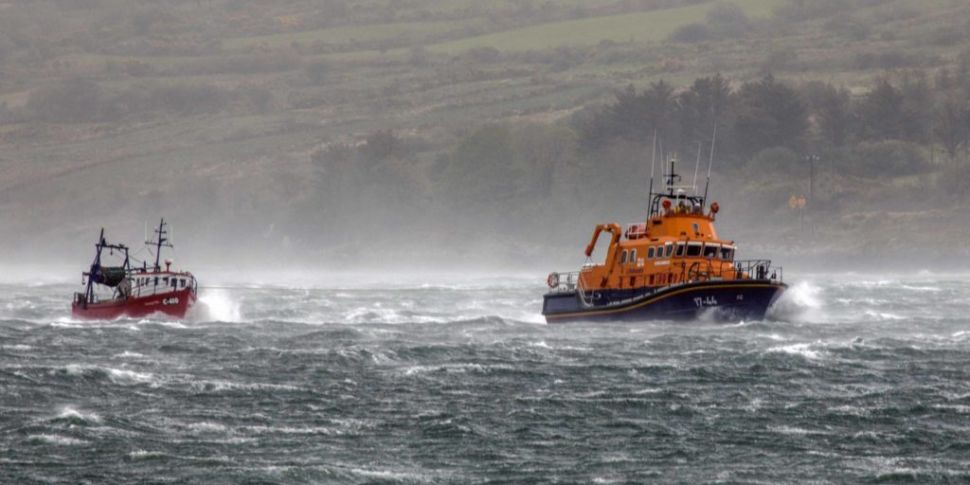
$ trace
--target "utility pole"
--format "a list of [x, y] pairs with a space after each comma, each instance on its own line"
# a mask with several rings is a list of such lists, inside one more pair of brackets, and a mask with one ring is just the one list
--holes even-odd
[[815, 193], [816, 164], [816, 162], [820, 160], [820, 158], [817, 154], [806, 155], [805, 159], [810, 163], [810, 181], [809, 200], [814, 203]]

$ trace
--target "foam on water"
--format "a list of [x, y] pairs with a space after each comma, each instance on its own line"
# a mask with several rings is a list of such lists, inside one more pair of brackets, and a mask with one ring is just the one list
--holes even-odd
[[770, 309], [768, 316], [771, 319], [782, 321], [809, 322], [826, 322], [826, 318], [820, 287], [811, 281], [803, 280], [792, 284], [781, 296]]
[[233, 299], [228, 290], [219, 288], [209, 289], [203, 287], [200, 291], [198, 302], [192, 310], [191, 320], [198, 321], [241, 322], [241, 306], [239, 302]]
[[966, 481], [970, 467], [965, 439], [970, 402], [970, 279], [922, 280], [856, 275], [794, 282], [767, 320], [730, 325], [708, 322], [530, 325], [541, 320], [542, 277], [533, 282], [407, 280], [391, 288], [372, 283], [331, 287], [204, 288], [199, 307], [205, 314], [175, 325], [168, 320], [73, 322], [67, 305], [73, 286], [50, 285], [0, 292], [0, 410], [5, 427], [0, 437], [0, 483], [272, 482], [277, 483], [436, 483], [665, 482], [840, 483]]
[[65, 436], [49, 434], [36, 434], [27, 436], [28, 441], [32, 443], [38, 443], [62, 446], [79, 446], [89, 444], [86, 441]]
[[56, 416], [55, 419], [81, 422], [86, 423], [100, 423], [101, 420], [100, 416], [92, 412], [83, 412], [71, 406], [64, 406]]

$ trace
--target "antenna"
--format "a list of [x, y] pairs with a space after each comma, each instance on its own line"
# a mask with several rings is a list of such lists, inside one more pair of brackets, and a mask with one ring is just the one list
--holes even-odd
[[712, 167], [715, 148], [716, 142], [717, 128], [717, 124], [715, 120], [713, 131], [708, 169], [704, 195], [704, 204], [706, 204], [707, 199]]
[[154, 267], [156, 272], [160, 271], [160, 255], [162, 246], [171, 248], [173, 247], [168, 238], [165, 237], [167, 233], [165, 229], [166, 223], [162, 217], [159, 227], [155, 232], [157, 236], [157, 241], [146, 241], [146, 244], [152, 244], [156, 245], [156, 259]]
[[696, 184], [699, 166], [701, 155], [701, 142], [698, 142], [698, 148], [695, 166], [695, 171], [694, 175], [692, 179], [692, 190], [696, 195], [696, 191], [697, 187]]
[[655, 128], [654, 133], [652, 151], [652, 157], [650, 177], [649, 194], [652, 195], [652, 190], [654, 182], [654, 177], [656, 157], [657, 143], [657, 132]]

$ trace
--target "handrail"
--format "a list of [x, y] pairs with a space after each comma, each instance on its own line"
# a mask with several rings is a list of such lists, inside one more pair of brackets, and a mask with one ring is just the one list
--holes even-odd
[[[747, 280], [777, 282], [783, 282], [783, 268], [779, 266], [772, 266], [770, 259], [737, 260], [729, 261], [714, 259], [707, 259], [703, 261], [696, 261], [689, 265], [681, 264], [680, 277], [661, 286], [645, 286], [641, 288], [648, 291], [644, 294], [636, 294], [628, 299], [633, 300], [662, 289], [680, 286], [685, 284], [718, 280]], [[575, 293], [584, 307], [591, 307], [599, 297], [596, 293], [597, 289], [587, 289], [584, 284], [583, 271], [573, 272], [557, 273], [556, 285], [549, 290], [554, 293]], [[618, 301], [610, 301], [606, 304], [618, 303]]]

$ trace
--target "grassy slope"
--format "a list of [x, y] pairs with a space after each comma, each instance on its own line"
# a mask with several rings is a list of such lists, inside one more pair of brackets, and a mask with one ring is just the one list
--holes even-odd
[[[526, 28], [473, 37], [434, 45], [430, 48], [436, 52], [455, 53], [475, 47], [493, 47], [503, 51], [541, 50], [563, 46], [583, 46], [594, 45], [602, 41], [625, 42], [654, 42], [661, 41], [678, 28], [689, 23], [703, 21], [707, 12], [713, 4], [702, 4], [692, 6], [629, 14], [598, 17], [544, 24]], [[753, 17], [765, 16], [783, 2], [780, 0], [741, 0], [734, 2]]]
[[[817, 23], [770, 39], [756, 38], [684, 46], [662, 43], [662, 39], [677, 26], [703, 19], [709, 4], [660, 11], [604, 16], [548, 23], [432, 44], [423, 41], [444, 33], [461, 33], [461, 27], [480, 18], [427, 24], [408, 22], [223, 39], [223, 47], [230, 51], [252, 45], [278, 46], [282, 53], [293, 42], [403, 39], [401, 48], [383, 53], [367, 50], [323, 56], [333, 62], [333, 77], [323, 86], [306, 86], [300, 69], [255, 75], [236, 74], [104, 79], [104, 86], [127, 86], [149, 81], [209, 82], [227, 86], [254, 84], [274, 90], [277, 108], [261, 115], [215, 114], [109, 128], [73, 124], [54, 129], [24, 125], [0, 126], [0, 135], [11, 133], [0, 157], [0, 220], [33, 229], [36, 218], [69, 219], [71, 227], [85, 227], [112, 213], [134, 222], [148, 212], [196, 213], [208, 209], [245, 216], [263, 211], [286, 211], [293, 200], [283, 195], [300, 191], [310, 170], [307, 154], [321, 142], [346, 139], [385, 128], [421, 135], [446, 145], [466, 130], [491, 120], [555, 117], [585, 103], [609, 99], [611, 88], [663, 78], [679, 83], [720, 70], [742, 80], [758, 74], [764, 58], [775, 48], [792, 47], [800, 62], [818, 61], [823, 69], [779, 71], [782, 77], [865, 83], [880, 70], [860, 71], [848, 63], [828, 61], [849, 50], [905, 47], [905, 39], [881, 42], [876, 33], [866, 41], [848, 43], [821, 32]], [[492, 46], [504, 51], [532, 50], [570, 45], [594, 46], [606, 38], [624, 44], [615, 60], [590, 60], [562, 69], [508, 60], [480, 65], [445, 60], [472, 47]], [[958, 7], [950, 0], [933, 0], [923, 15], [885, 23], [884, 29], [903, 32], [914, 25], [927, 29]], [[427, 45], [430, 51], [449, 54], [418, 68], [398, 61], [407, 57], [409, 42]], [[74, 65], [95, 74], [106, 59], [127, 60], [131, 56], [108, 56], [79, 50], [65, 58], [85, 60]], [[207, 57], [176, 56], [133, 58], [165, 70]], [[763, 16], [782, 0], [737, 0], [751, 16]], [[294, 95], [319, 99], [319, 105], [296, 109], [287, 104]], [[27, 91], [5, 91], [0, 96], [15, 105], [26, 99]], [[151, 189], [121, 190], [133, 180], [149, 181]], [[937, 46], [934, 53], [950, 53], [959, 50], [959, 46]], [[919, 9], [923, 4], [914, 0], [896, 0]], [[45, 72], [54, 79], [71, 74]], [[105, 190], [83, 190], [101, 184]], [[305, 63], [321, 57], [304, 56]]]

